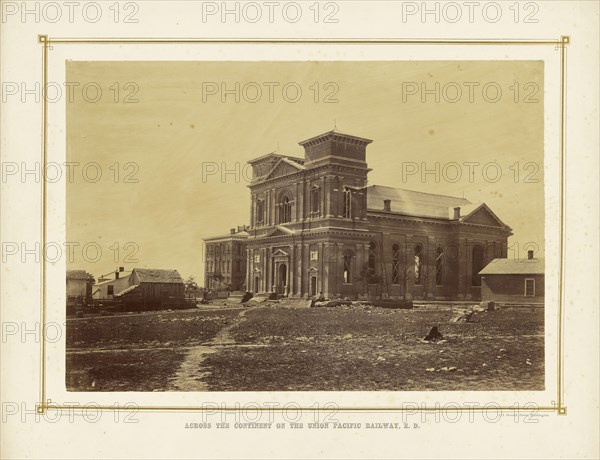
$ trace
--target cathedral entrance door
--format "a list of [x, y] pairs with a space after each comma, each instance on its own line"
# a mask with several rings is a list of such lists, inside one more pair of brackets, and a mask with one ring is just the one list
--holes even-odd
[[278, 269], [277, 292], [278, 295], [287, 295], [287, 266], [285, 263], [281, 263]]
[[316, 296], [317, 292], [317, 277], [315, 276], [311, 276], [310, 287], [310, 295], [312, 296]]

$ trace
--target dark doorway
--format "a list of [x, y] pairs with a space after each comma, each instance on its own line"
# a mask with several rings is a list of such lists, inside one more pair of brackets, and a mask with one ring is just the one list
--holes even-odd
[[481, 246], [474, 246], [472, 252], [472, 286], [481, 286], [481, 277], [479, 273], [484, 267], [484, 257], [483, 250]]
[[283, 295], [287, 294], [286, 293], [287, 279], [287, 265], [282, 263], [279, 267], [278, 272], [278, 283], [277, 287], [278, 291], [278, 294]]

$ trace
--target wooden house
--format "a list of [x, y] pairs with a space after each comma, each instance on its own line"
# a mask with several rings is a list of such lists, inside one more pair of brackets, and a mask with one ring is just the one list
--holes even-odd
[[129, 277], [128, 286], [120, 292], [116, 293], [114, 297], [122, 300], [124, 308], [135, 310], [148, 310], [168, 308], [177, 308], [185, 306], [184, 285], [183, 280], [177, 270], [135, 268]]
[[533, 251], [529, 251], [527, 259], [513, 259], [505, 258], [492, 260], [485, 268], [480, 271], [482, 301], [491, 301], [499, 304], [516, 305], [544, 305], [545, 280], [544, 275], [544, 258], [533, 258]]

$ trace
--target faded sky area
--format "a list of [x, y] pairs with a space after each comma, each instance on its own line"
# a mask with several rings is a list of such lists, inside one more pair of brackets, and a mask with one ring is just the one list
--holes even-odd
[[[304, 156], [298, 142], [333, 129], [374, 140], [367, 150], [370, 183], [464, 197], [474, 202], [485, 202], [513, 231], [512, 244], [537, 243], [542, 255], [544, 246], [543, 133], [543, 61], [295, 62], [67, 62], [67, 81], [82, 84], [95, 82], [103, 89], [99, 101], [91, 86], [85, 99], [79, 90], [67, 108], [67, 162], [98, 163], [103, 175], [96, 183], [77, 175], [67, 186], [67, 242], [98, 243], [103, 255], [95, 262], [78, 252], [67, 268], [87, 270], [97, 276], [114, 270], [117, 266], [177, 269], [185, 277], [193, 275], [201, 282], [203, 275], [202, 237], [227, 233], [230, 227], [249, 223], [249, 202], [246, 161], [273, 151], [296, 156]], [[222, 100], [221, 83], [231, 90], [240, 82], [239, 103], [234, 90]], [[134, 253], [134, 246], [124, 247], [130, 241], [140, 249], [133, 257], [139, 262], [127, 262], [126, 255]], [[422, 100], [422, 89], [433, 90]], [[432, 171], [423, 177], [423, 168]]]

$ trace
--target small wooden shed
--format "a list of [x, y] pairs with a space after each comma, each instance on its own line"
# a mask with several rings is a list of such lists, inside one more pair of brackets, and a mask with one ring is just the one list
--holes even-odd
[[509, 258], [495, 259], [479, 272], [481, 276], [481, 291], [482, 301], [492, 301], [499, 304], [516, 305], [534, 305], [543, 306], [545, 293], [544, 258], [534, 258], [531, 250], [526, 259], [515, 259]]
[[134, 269], [129, 277], [129, 286], [120, 292], [115, 294], [115, 298], [121, 298], [126, 309], [147, 310], [169, 308], [178, 308], [185, 305], [184, 286], [183, 279], [177, 270], [136, 268]]

